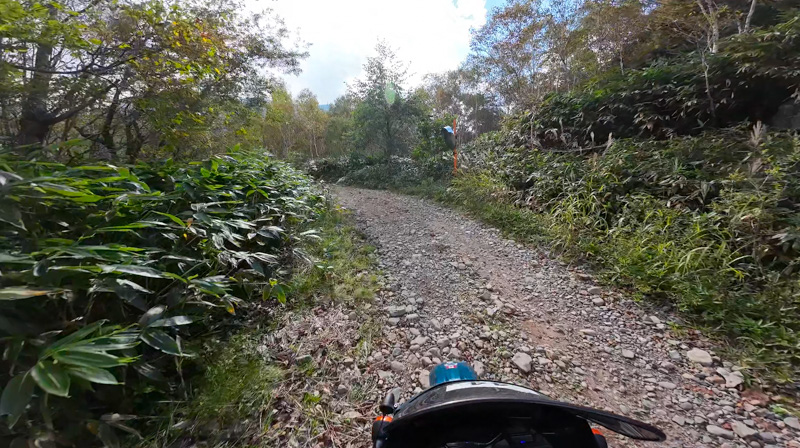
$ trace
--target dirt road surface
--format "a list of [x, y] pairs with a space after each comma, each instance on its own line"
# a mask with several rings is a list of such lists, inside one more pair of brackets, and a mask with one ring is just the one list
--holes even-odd
[[387, 192], [337, 187], [333, 191], [342, 206], [353, 211], [359, 229], [377, 245], [388, 289], [377, 299], [384, 323], [383, 342], [368, 356], [369, 375], [377, 375], [379, 386], [406, 399], [427, 386], [428, 369], [443, 360], [468, 360], [483, 378], [523, 384], [558, 399], [609, 410], [657, 425], [668, 434], [668, 442], [658, 445], [613, 438], [610, 446], [729, 447], [800, 446], [798, 419], [781, 417], [771, 412], [767, 395], [743, 390], [742, 377], [735, 366], [716, 357], [713, 345], [692, 332], [677, 334], [670, 325], [676, 317], [637, 304], [623, 293], [595, 284], [591, 275], [557, 260], [543, 247], [529, 249], [503, 237], [497, 230], [448, 209], [420, 199]]

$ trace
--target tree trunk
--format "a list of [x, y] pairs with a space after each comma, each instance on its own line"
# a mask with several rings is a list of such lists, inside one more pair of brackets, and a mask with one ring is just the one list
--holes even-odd
[[128, 163], [133, 164], [136, 162], [139, 156], [143, 145], [141, 133], [138, 123], [134, 120], [132, 120], [125, 125], [126, 145], [126, 154], [128, 159]]
[[[52, 74], [46, 72], [51, 69], [51, 61], [53, 50], [52, 44], [39, 43], [36, 48], [34, 64], [35, 69], [26, 87], [28, 94], [25, 100], [22, 104], [17, 139], [17, 144], [21, 146], [36, 145], [43, 145], [52, 124], [48, 122], [49, 115], [47, 108], [47, 102]], [[46, 6], [50, 11], [50, 18], [55, 20], [57, 11], [53, 5]]]
[[756, 8], [756, 6], [757, 0], [752, 0], [751, 3], [749, 11], [745, 21], [744, 27], [744, 31], [742, 32], [746, 33], [749, 32], [752, 17]]
[[708, 26], [706, 30], [707, 48], [713, 54], [717, 53], [718, 49], [718, 43], [720, 34], [719, 27], [719, 8], [714, 0], [695, 0], [700, 8], [703, 15], [707, 22]]
[[701, 51], [701, 59], [704, 69], [704, 77], [707, 96], [709, 103], [709, 110], [712, 120], [716, 122], [716, 108], [713, 96], [709, 78], [709, 66], [706, 57], [705, 51]]
[[121, 89], [117, 88], [112, 101], [107, 112], [101, 131], [101, 136], [104, 146], [112, 151], [115, 149], [115, 145], [112, 131], [111, 131], [114, 118], [120, 102], [120, 97]]
[[718, 51], [718, 44], [720, 36], [719, 25], [718, 15], [715, 14], [713, 21], [712, 30], [712, 44], [710, 50], [712, 54], [716, 54]]
[[281, 150], [281, 157], [284, 159], [288, 157], [288, 154], [291, 143], [289, 134], [290, 130], [286, 129], [286, 125], [281, 125], [281, 135], [283, 144]]
[[18, 134], [17, 137], [17, 146], [42, 146], [50, 130], [50, 125], [39, 119], [35, 113], [26, 113], [21, 115]]
[[[39, 145], [43, 144], [51, 126], [48, 122], [47, 100], [49, 93], [51, 74], [35, 70], [28, 84], [28, 95], [22, 106], [17, 141], [17, 145]], [[36, 51], [35, 62], [36, 69], [48, 70], [53, 49], [51, 45], [39, 44]]]
[[391, 128], [391, 122], [390, 115], [391, 111], [388, 108], [384, 107], [384, 111], [385, 115], [384, 119], [385, 121], [386, 139], [385, 144], [387, 149], [385, 149], [387, 157], [391, 156], [393, 152], [393, 144]]

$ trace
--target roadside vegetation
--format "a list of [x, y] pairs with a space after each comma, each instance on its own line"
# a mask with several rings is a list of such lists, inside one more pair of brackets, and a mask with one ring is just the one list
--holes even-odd
[[[98, 165], [69, 167], [57, 164], [4, 159], [0, 162], [9, 213], [2, 221], [2, 311], [9, 376], [0, 403], [11, 428], [9, 438], [18, 441], [61, 437], [86, 445], [97, 439], [108, 447], [156, 433], [159, 442], [194, 434], [194, 429], [223, 428], [258, 438], [270, 427], [267, 421], [252, 421], [254, 415], [270, 412], [271, 390], [283, 381], [285, 366], [257, 349], [285, 312], [328, 302], [367, 304], [377, 289], [370, 247], [362, 244], [344, 217], [301, 173], [261, 153], [232, 152], [203, 162], [126, 166]], [[243, 419], [255, 427], [241, 427]]]
[[287, 315], [327, 303], [367, 304], [376, 288], [369, 248], [360, 241], [341, 212], [307, 176], [275, 157], [281, 147], [270, 147], [271, 119], [280, 114], [281, 73], [296, 73], [304, 53], [273, 14], [248, 14], [239, 2], [97, 1], [36, 2], [0, 0], [0, 342], [3, 346], [0, 405], [0, 446], [164, 446], [179, 439], [257, 441], [270, 431], [276, 405], [274, 389], [299, 386], [290, 380], [293, 363], [259, 349], [289, 322]]
[[[236, 444], [278, 446], [292, 439], [299, 443], [309, 443], [320, 438], [359, 434], [358, 426], [336, 418], [329, 407], [336, 398], [319, 396], [336, 388], [330, 382], [340, 374], [339, 364], [346, 357], [357, 358], [362, 343], [369, 345], [374, 325], [369, 309], [378, 287], [375, 264], [374, 248], [362, 240], [345, 212], [328, 202], [313, 222], [309, 221], [299, 228], [310, 235], [295, 246], [303, 255], [290, 265], [285, 265], [287, 303], [281, 306], [272, 301], [258, 303], [258, 310], [229, 321], [226, 330], [206, 333], [196, 361], [198, 371], [183, 391], [158, 405], [155, 411], [141, 417], [146, 437], [138, 445], [157, 447], [192, 441], [213, 444]], [[342, 332], [341, 321], [322, 321], [327, 330], [305, 335], [321, 308], [330, 315], [346, 319], [342, 310], [357, 316], [353, 331], [354, 344], [348, 347], [342, 334], [342, 341], [331, 342], [329, 332]], [[365, 380], [349, 394], [338, 398], [353, 402], [353, 406], [372, 405], [370, 392], [376, 386]], [[325, 350], [324, 358], [316, 360], [310, 346]], [[293, 334], [296, 340], [287, 345], [280, 334]], [[285, 426], [287, 413], [292, 415], [292, 424]], [[317, 409], [323, 397], [326, 410]], [[319, 344], [324, 339], [330, 346]]]
[[2, 223], [2, 307], [9, 378], [0, 403], [10, 425], [20, 437], [67, 437], [77, 441], [98, 436], [108, 445], [119, 429], [136, 434], [137, 419], [149, 405], [184, 394], [198, 366], [194, 361], [210, 335], [225, 335], [250, 315], [258, 315], [288, 301], [291, 267], [306, 255], [302, 251], [303, 240], [316, 237], [313, 231], [303, 230], [324, 211], [324, 200], [302, 174], [259, 153], [233, 153], [197, 163], [124, 166], [98, 165], [75, 166], [4, 159], [1, 164], [6, 215]]
[[[535, 34], [569, 30], [557, 27], [573, 20], [530, 2], [514, 2], [496, 12], [486, 27], [474, 36], [474, 50], [464, 67], [474, 69], [487, 81], [502, 81], [496, 91], [513, 110], [502, 122], [501, 129], [471, 139], [460, 147], [461, 172], [452, 176], [452, 154], [443, 151], [424, 157], [412, 152], [387, 159], [354, 151], [350, 156], [314, 161], [309, 172], [328, 181], [420, 194], [462, 208], [518, 238], [548, 246], [565, 256], [593, 264], [602, 280], [630, 290], [639, 298], [676, 308], [687, 321], [730, 343], [734, 355], [753, 377], [781, 383], [795, 382], [800, 371], [798, 295], [798, 229], [797, 165], [800, 141], [792, 128], [798, 84], [796, 68], [800, 52], [800, 23], [795, 9], [753, 2], [753, 10], [736, 10], [736, 6], [716, 4], [713, 19], [690, 2], [664, 1], [648, 14], [637, 12], [636, 3], [582, 2], [573, 39], [607, 39], [623, 53], [603, 59], [595, 52], [591, 64], [565, 65], [550, 71], [517, 80], [485, 55], [503, 51], [512, 38], [529, 43], [517, 33], [500, 38], [497, 33], [514, 23]], [[600, 33], [597, 27], [614, 13], [628, 15], [631, 25], [653, 32], [639, 41]], [[554, 43], [541, 54], [543, 60], [562, 51], [587, 56], [585, 47], [562, 48]], [[680, 25], [668, 19], [681, 10], [690, 18]], [[535, 22], [536, 14], [547, 16], [551, 22]]]

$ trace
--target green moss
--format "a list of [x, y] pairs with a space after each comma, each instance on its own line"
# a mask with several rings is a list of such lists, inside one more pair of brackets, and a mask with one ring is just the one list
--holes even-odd
[[363, 303], [372, 299], [378, 289], [377, 274], [374, 270], [375, 260], [375, 247], [364, 243], [344, 212], [332, 204], [315, 223], [319, 237], [308, 241], [304, 249], [314, 262], [310, 265], [306, 263], [299, 263], [296, 267], [290, 286], [293, 296], [307, 303], [314, 303], [320, 299], [342, 301], [353, 304]]
[[268, 409], [272, 399], [272, 389], [283, 379], [284, 371], [280, 367], [270, 364], [256, 349], [260, 339], [256, 332], [249, 331], [238, 334], [219, 346], [214, 356], [210, 357], [207, 369], [196, 389], [196, 394], [190, 399], [187, 411], [187, 416], [201, 420], [212, 419], [224, 426], [240, 421], [253, 415], [254, 411]]

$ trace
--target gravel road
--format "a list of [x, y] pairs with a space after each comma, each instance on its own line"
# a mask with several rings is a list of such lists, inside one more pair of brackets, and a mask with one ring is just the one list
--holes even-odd
[[611, 446], [728, 447], [800, 447], [800, 423], [795, 417], [785, 418], [772, 413], [769, 395], [744, 389], [738, 367], [716, 357], [713, 345], [694, 332], [675, 334], [670, 324], [675, 317], [641, 306], [621, 292], [594, 284], [591, 275], [551, 257], [545, 247], [527, 248], [503, 237], [497, 230], [427, 201], [388, 192], [335, 187], [333, 191], [342, 206], [353, 211], [359, 228], [377, 246], [388, 289], [376, 300], [386, 322], [382, 342], [367, 358], [368, 374], [376, 375], [381, 389], [395, 389], [404, 400], [427, 386], [428, 368], [444, 360], [468, 360], [483, 378], [523, 384], [558, 399], [624, 414], [660, 426], [670, 437], [663, 445], [648, 444], [613, 438]]

